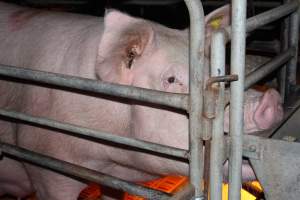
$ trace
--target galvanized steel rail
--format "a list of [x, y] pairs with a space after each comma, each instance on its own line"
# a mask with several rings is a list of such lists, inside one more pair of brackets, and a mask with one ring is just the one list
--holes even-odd
[[165, 200], [170, 198], [170, 196], [162, 192], [144, 187], [142, 186], [119, 179], [113, 177], [87, 168], [72, 164], [68, 162], [59, 160], [54, 158], [36, 153], [23, 148], [17, 147], [15, 145], [11, 145], [6, 143], [0, 142], [0, 148], [4, 154], [7, 154], [40, 166], [46, 168], [62, 173], [73, 176], [82, 178], [82, 179], [104, 185], [134, 194], [146, 197], [152, 199], [163, 199]]
[[[295, 48], [295, 52], [298, 52], [299, 29], [299, 9], [298, 7], [298, 11], [291, 14], [290, 18], [289, 16], [289, 20], [288, 47], [291, 48], [291, 47]], [[287, 70], [286, 75], [287, 77], [286, 92], [287, 97], [295, 91], [296, 83], [297, 66], [297, 62], [298, 56], [296, 55], [288, 62], [287, 66]]]
[[12, 119], [21, 120], [22, 122], [31, 123], [42, 126], [50, 128], [59, 129], [57, 130], [66, 131], [75, 134], [80, 137], [85, 136], [91, 138], [103, 140], [115, 143], [116, 144], [120, 144], [138, 148], [142, 150], [146, 150], [152, 152], [180, 158], [187, 159], [189, 154], [187, 150], [180, 149], [163, 145], [158, 144], [136, 139], [125, 137], [119, 136], [104, 132], [90, 129], [87, 128], [61, 122], [45, 118], [40, 117], [36, 117], [26, 114], [7, 110], [3, 109], [0, 109], [0, 116], [8, 117]]
[[274, 71], [280, 67], [282, 67], [282, 65], [286, 63], [292, 58], [295, 56], [296, 50], [295, 48], [291, 48], [283, 52], [264, 65], [247, 75], [245, 82], [244, 89], [246, 90], [266, 76]]
[[[298, 6], [299, 2], [296, 0], [294, 0], [290, 2], [278, 7], [262, 13], [247, 19], [246, 30], [247, 34], [248, 33], [255, 30], [256, 29], [272, 22], [286, 16], [291, 14], [293, 12], [297, 11]], [[227, 37], [230, 38], [231, 38], [231, 26], [229, 26], [225, 28], [225, 29], [227, 33]]]
[[33, 81], [39, 83], [43, 83], [73, 89], [101, 94], [103, 94], [125, 98], [128, 98], [136, 100], [168, 106], [180, 109], [188, 109], [188, 94], [178, 94], [170, 93], [147, 89], [134, 87], [130, 86], [108, 83], [95, 80], [67, 75], [28, 69], [18, 67], [3, 65], [0, 64], [0, 75], [5, 76], [11, 77], [24, 80], [28, 80]]
[[245, 58], [246, 36], [246, 7], [247, 3], [246, 0], [232, 0], [232, 20], [231, 33], [232, 37], [231, 44], [231, 74], [238, 74], [239, 80], [231, 83], [230, 89], [231, 93], [230, 116], [230, 128], [231, 144], [229, 160], [229, 200], [240, 200], [241, 180], [242, 154], [243, 137], [244, 117], [243, 105], [244, 99], [244, 89], [245, 67]]
[[203, 191], [202, 191], [204, 164], [203, 152], [202, 127], [202, 115], [203, 93], [203, 79], [204, 57], [205, 34], [204, 13], [201, 1], [197, 0], [185, 0], [188, 9], [190, 14], [190, 38], [189, 47], [190, 51], [189, 60], [189, 91], [190, 95], [189, 108], [189, 139], [190, 161], [190, 166], [189, 170], [190, 180], [195, 189], [195, 195], [194, 199], [197, 200], [203, 199]]
[[[212, 126], [211, 150], [210, 153], [210, 177], [209, 181], [210, 185], [210, 198], [213, 200], [222, 200], [222, 192], [223, 174], [224, 146], [224, 118], [225, 96], [225, 83], [219, 83], [212, 89], [216, 90], [217, 95], [215, 112], [216, 114]], [[219, 32], [213, 33], [211, 43], [211, 76], [221, 76], [225, 75], [225, 52], [226, 38], [224, 32]]]

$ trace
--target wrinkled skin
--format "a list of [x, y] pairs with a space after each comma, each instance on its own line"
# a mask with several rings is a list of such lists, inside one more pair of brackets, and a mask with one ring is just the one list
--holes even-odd
[[[115, 11], [108, 13], [104, 19], [100, 18], [70, 14], [43, 12], [36, 10], [13, 6], [0, 2], [0, 63], [10, 65], [83, 77], [102, 81], [135, 86], [170, 92], [183, 93], [188, 93], [188, 31], [173, 30], [151, 22], [131, 17]], [[158, 107], [147, 106], [140, 103], [114, 99], [110, 97], [101, 98], [31, 85], [23, 85], [16, 83], [1, 81], [0, 86], [0, 106], [37, 116], [41, 116], [90, 128], [108, 132], [113, 134], [135, 138], [186, 149], [188, 148], [188, 119], [185, 113], [168, 109], [163, 110]], [[141, 153], [137, 153], [112, 147], [100, 142], [86, 140], [45, 129], [33, 127], [28, 125], [11, 123], [4, 121], [0, 121], [0, 137], [1, 141], [20, 146], [47, 155], [74, 163], [130, 181], [145, 181], [166, 174], [188, 174], [188, 164]], [[38, 199], [51, 200], [74, 200], [85, 185], [75, 180], [50, 171], [4, 157], [0, 164], [0, 194], [9, 193], [21, 197], [36, 190]], [[270, 128], [282, 118], [282, 111], [280, 97], [275, 90], [270, 90], [271, 96], [255, 92], [256, 100], [245, 107], [245, 125], [253, 131]], [[212, 13], [206, 20], [208, 24], [211, 17], [220, 14], [225, 16], [225, 12]], [[253, 122], [267, 122], [261, 126]]]

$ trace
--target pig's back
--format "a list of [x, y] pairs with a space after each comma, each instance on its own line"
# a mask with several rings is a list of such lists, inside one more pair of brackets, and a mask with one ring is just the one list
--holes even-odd
[[[0, 64], [34, 69], [90, 78], [95, 78], [94, 72], [97, 52], [103, 29], [103, 22], [102, 18], [67, 13], [51, 12], [34, 9], [26, 8], [0, 2]], [[0, 108], [6, 108], [21, 111], [28, 110], [29, 104], [34, 105], [40, 102], [49, 102], [48, 96], [64, 96], [68, 95], [66, 92], [54, 93], [49, 89], [42, 89], [38, 87], [34, 87], [24, 86], [20, 84], [4, 81], [0, 78]], [[4, 121], [0, 121], [2, 129], [12, 129], [10, 124]], [[27, 98], [33, 94], [39, 94], [39, 98], [38, 96]], [[41, 110], [29, 113], [42, 113]], [[3, 139], [3, 133], [0, 131], [1, 138]]]
[[[75, 75], [86, 76], [90, 77], [95, 63], [97, 49], [103, 30], [103, 22], [102, 18], [67, 13], [51, 12], [28, 8], [20, 7], [0, 2], [0, 63], [8, 65], [12, 65], [20, 67], [29, 67], [34, 69]], [[81, 68], [85, 68], [83, 72]]]

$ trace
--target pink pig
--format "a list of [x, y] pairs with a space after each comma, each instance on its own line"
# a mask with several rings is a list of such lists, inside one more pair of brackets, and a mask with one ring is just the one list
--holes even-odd
[[[46, 12], [0, 3], [0, 63], [3, 64], [83, 77], [108, 82], [177, 93], [188, 93], [188, 30], [175, 30], [141, 19], [134, 18], [116, 11], [109, 12], [104, 19], [96, 17], [65, 13]], [[117, 135], [130, 137], [186, 149], [188, 148], [188, 117], [185, 112], [169, 109], [163, 109], [135, 102], [121, 100], [105, 96], [99, 96], [105, 98], [98, 98], [81, 94], [0, 80], [0, 107], [15, 110], [36, 116], [40, 116], [112, 133]], [[189, 164], [142, 153], [119, 149], [102, 143], [83, 139], [41, 128], [5, 121], [0, 121], [0, 141], [13, 144], [50, 156], [80, 165], [130, 181], [143, 181], [167, 174], [182, 174], [187, 175]], [[85, 185], [76, 180], [45, 169], [4, 157], [0, 162], [0, 195], [7, 193], [21, 197], [36, 190], [38, 199], [45, 200], [74, 200]], [[246, 101], [245, 112], [245, 132], [268, 129], [283, 118], [280, 95], [274, 90], [269, 90], [265, 94], [249, 91], [254, 97], [254, 101]], [[210, 20], [212, 16], [227, 15], [222, 9], [210, 14], [206, 21], [208, 27], [207, 42], [211, 33]]]

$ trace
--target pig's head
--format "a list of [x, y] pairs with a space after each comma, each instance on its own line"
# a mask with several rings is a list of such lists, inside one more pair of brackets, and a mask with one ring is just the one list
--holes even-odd
[[[100, 43], [96, 71], [97, 77], [103, 81], [175, 93], [188, 93], [189, 88], [188, 85], [188, 30], [174, 30], [142, 19], [138, 19], [116, 11], [110, 11], [105, 18], [105, 29]], [[132, 102], [131, 111], [132, 116], [130, 137], [186, 149], [188, 148], [188, 116], [185, 112], [172, 109], [167, 109], [152, 105], [148, 105], [137, 102]], [[229, 24], [229, 7], [225, 6], [213, 12], [206, 17], [206, 49], [209, 48], [211, 32]], [[133, 160], [138, 168], [149, 169], [155, 174], [154, 166], [160, 166], [162, 161], [152, 156], [141, 154], [133, 155]], [[187, 171], [186, 164], [184, 168], [179, 165], [173, 165], [173, 172], [182, 174]], [[172, 173], [169, 166], [174, 163], [168, 163], [164, 160], [165, 165], [169, 165], [168, 169], [160, 168], [160, 173]], [[137, 159], [139, 155], [141, 159]]]
[[[104, 81], [127, 85], [169, 92], [180, 93], [188, 93], [188, 31], [181, 31], [170, 29], [154, 23], [144, 20], [135, 18], [116, 11], [110, 11], [105, 18], [105, 28], [99, 50], [99, 62], [96, 71], [98, 78]], [[153, 105], [148, 105], [138, 102], [132, 102], [131, 111], [132, 116], [131, 123], [131, 132], [129, 137], [136, 138], [148, 141], [184, 148], [188, 148], [188, 119], [186, 113], [167, 109], [159, 109], [160, 107]], [[132, 162], [136, 163], [141, 169], [149, 169], [149, 164], [157, 166], [156, 159], [152, 160], [152, 156], [146, 156], [141, 159], [137, 158], [139, 155], [133, 155]]]

